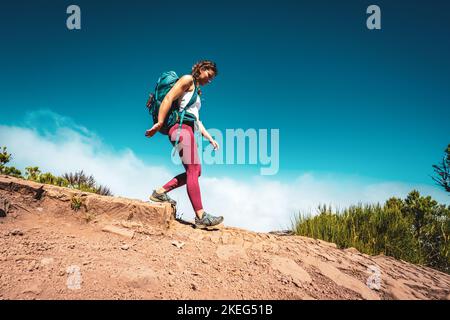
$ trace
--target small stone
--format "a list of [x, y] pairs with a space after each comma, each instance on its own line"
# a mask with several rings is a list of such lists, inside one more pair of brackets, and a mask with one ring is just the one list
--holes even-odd
[[18, 229], [15, 229], [11, 231], [10, 232], [9, 234], [13, 236], [23, 236], [23, 232], [22, 231]]
[[344, 249], [347, 253], [348, 252], [355, 254], [359, 254], [359, 252], [356, 248], [352, 247]]
[[27, 270], [31, 272], [32, 271], [37, 268], [36, 263], [36, 261], [35, 260], [31, 260], [27, 268]]
[[67, 247], [70, 249], [75, 249], [75, 245], [73, 244], [72, 244]]
[[54, 260], [53, 258], [42, 258], [40, 262], [41, 267], [42, 266], [46, 266], [51, 264], [55, 261]]
[[112, 225], [108, 225], [104, 227], [103, 227], [102, 231], [111, 233], [125, 237], [131, 239], [134, 237], [134, 231], [130, 231], [130, 230]]
[[22, 294], [31, 293], [36, 295], [40, 295], [42, 291], [38, 286], [34, 285], [35, 286], [31, 286], [27, 288], [22, 291]]
[[193, 282], [192, 284], [191, 282], [191, 289], [195, 291], [198, 291], [198, 285], [197, 284]]
[[125, 244], [126, 245], [123, 245], [119, 248], [123, 250], [128, 250], [130, 248], [129, 245]]
[[91, 261], [85, 261], [81, 264], [86, 265], [87, 265], [91, 263]]
[[172, 245], [176, 246], [178, 249], [182, 249], [182, 248], [185, 244], [185, 243], [180, 241], [174, 240], [173, 242], [172, 240]]

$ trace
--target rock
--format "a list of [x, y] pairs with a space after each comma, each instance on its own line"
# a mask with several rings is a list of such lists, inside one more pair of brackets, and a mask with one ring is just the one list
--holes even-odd
[[22, 231], [18, 229], [15, 229], [11, 231], [10, 230], [9, 235], [16, 236], [23, 236], [23, 232]]
[[0, 217], [6, 217], [9, 212], [10, 204], [8, 200], [6, 199], [1, 199], [0, 202]]
[[194, 282], [192, 282], [191, 285], [191, 289], [195, 291], [198, 291], [199, 290], [198, 285]]
[[47, 266], [53, 264], [54, 260], [53, 258], [42, 258], [40, 262], [40, 265], [43, 266]]
[[291, 230], [281, 230], [277, 231], [270, 231], [269, 234], [281, 236], [287, 236], [294, 235], [294, 232]]
[[142, 266], [143, 267], [137, 266], [139, 267], [133, 267], [122, 272], [119, 276], [121, 279], [125, 281], [127, 285], [133, 288], [144, 288], [142, 289], [148, 288], [153, 291], [155, 287], [159, 284], [158, 274], [152, 269]]
[[130, 248], [129, 245], [125, 244], [121, 246], [120, 249], [124, 250], [128, 250]]
[[180, 241], [174, 240], [173, 242], [172, 240], [172, 245], [176, 246], [177, 248], [182, 249], [182, 248], [185, 244], [185, 243]]
[[359, 254], [360, 253], [356, 248], [352, 247], [344, 249], [347, 253], [348, 252], [355, 254]]
[[22, 294], [31, 293], [36, 295], [40, 295], [42, 291], [37, 285], [32, 285], [26, 288], [22, 291]]
[[67, 247], [70, 249], [75, 249], [75, 245], [73, 244], [72, 244]]
[[[247, 258], [246, 251], [242, 246], [234, 245], [221, 245], [217, 247], [216, 252], [216, 254], [220, 260], [228, 260], [234, 257], [237, 257], [242, 259]], [[253, 262], [257, 265], [257, 261]]]
[[16, 255], [14, 259], [15, 261], [19, 263], [20, 262], [24, 260], [32, 260], [31, 258], [25, 255]]
[[28, 265], [27, 270], [31, 272], [32, 271], [37, 268], [37, 265], [35, 260], [31, 260]]
[[102, 230], [102, 231], [111, 233], [125, 237], [131, 239], [134, 237], [134, 231], [112, 225], [106, 225]]
[[294, 261], [288, 258], [276, 256], [271, 256], [271, 265], [272, 269], [279, 271], [284, 277], [282, 278], [281, 282], [285, 284], [289, 283], [288, 278], [292, 278], [292, 282], [300, 287], [303, 282], [307, 283], [311, 283], [312, 279], [308, 272], [301, 267]]

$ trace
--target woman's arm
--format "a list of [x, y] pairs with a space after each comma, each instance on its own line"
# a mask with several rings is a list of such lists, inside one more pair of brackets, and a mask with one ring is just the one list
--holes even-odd
[[216, 142], [205, 128], [200, 120], [197, 120], [198, 126], [199, 124], [199, 129], [202, 135], [203, 136], [214, 146], [214, 150], [218, 150], [219, 148], [219, 146], [217, 142]]
[[190, 75], [185, 75], [180, 78], [166, 95], [163, 100], [160, 107], [158, 117], [158, 122], [150, 129], [146, 131], [145, 136], [149, 137], [153, 136], [156, 132], [160, 130], [163, 124], [168, 112], [170, 109], [174, 101], [176, 101], [184, 92], [188, 91], [191, 86], [193, 82], [193, 77]]

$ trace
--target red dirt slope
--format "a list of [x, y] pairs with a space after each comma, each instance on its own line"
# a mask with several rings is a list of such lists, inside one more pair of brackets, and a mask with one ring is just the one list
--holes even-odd
[[[0, 175], [0, 217], [0, 239], [3, 244], [0, 248], [0, 299], [450, 299], [450, 276], [432, 269], [415, 265], [383, 256], [370, 257], [353, 249], [340, 250], [333, 244], [298, 236], [282, 236], [227, 227], [211, 231], [193, 229], [191, 225], [174, 220], [171, 206], [163, 204], [156, 204], [116, 197], [106, 197], [64, 188], [40, 184]], [[70, 207], [74, 197], [82, 200], [74, 203], [82, 206], [77, 212]]]

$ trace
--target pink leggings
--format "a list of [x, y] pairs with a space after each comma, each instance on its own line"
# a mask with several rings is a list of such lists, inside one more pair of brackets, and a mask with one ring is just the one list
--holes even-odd
[[[179, 142], [181, 147], [179, 154], [186, 172], [178, 175], [164, 185], [163, 188], [168, 192], [183, 185], [187, 184], [187, 192], [193, 208], [196, 211], [203, 209], [199, 184], [198, 179], [201, 174], [201, 165], [198, 157], [197, 146], [194, 135], [193, 128], [183, 123], [180, 135]], [[179, 125], [178, 123], [170, 128], [168, 136], [173, 146], [175, 144], [176, 136]]]

